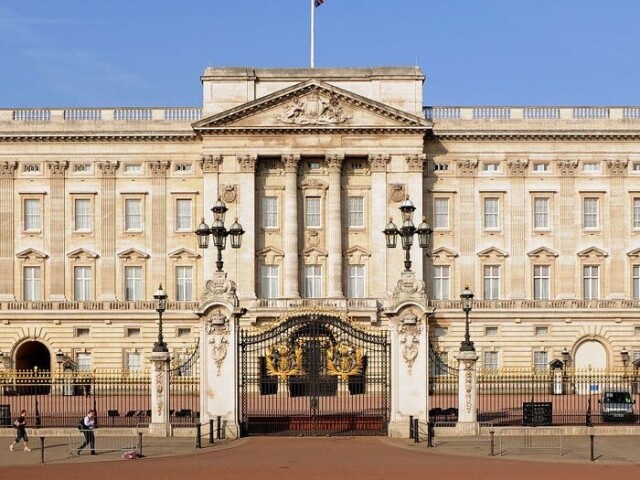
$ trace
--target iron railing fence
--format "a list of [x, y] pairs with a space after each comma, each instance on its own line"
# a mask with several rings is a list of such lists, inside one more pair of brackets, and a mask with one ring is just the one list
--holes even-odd
[[175, 427], [194, 427], [200, 423], [200, 360], [198, 344], [197, 343], [191, 354], [181, 363], [174, 367], [170, 371], [170, 386], [169, 407], [170, 423]]
[[[139, 424], [151, 423], [151, 377], [149, 371], [122, 371], [94, 370], [90, 372], [62, 372], [5, 370], [0, 373], [0, 427], [11, 427], [13, 420], [23, 408], [27, 410], [27, 425], [33, 427], [75, 427], [91, 408], [97, 411], [97, 423], [99, 427], [134, 427]], [[199, 421], [199, 375], [194, 371], [191, 375], [172, 376], [170, 391], [170, 423], [177, 425], [192, 426]]]

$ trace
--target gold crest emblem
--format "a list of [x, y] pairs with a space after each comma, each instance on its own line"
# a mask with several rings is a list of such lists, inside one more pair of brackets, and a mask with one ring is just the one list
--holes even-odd
[[266, 359], [266, 364], [267, 374], [271, 376], [276, 376], [282, 379], [294, 375], [300, 375], [302, 372], [302, 350], [300, 346], [291, 344], [283, 341], [271, 347], [267, 348]]
[[334, 345], [330, 344], [326, 351], [327, 365], [327, 372], [329, 375], [340, 376], [342, 380], [346, 380], [350, 376], [361, 374], [363, 369], [363, 353], [362, 348], [353, 346], [348, 342], [343, 340]]

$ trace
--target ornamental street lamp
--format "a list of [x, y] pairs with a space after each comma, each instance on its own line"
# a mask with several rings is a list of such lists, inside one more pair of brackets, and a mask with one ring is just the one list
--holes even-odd
[[57, 364], [58, 362], [59, 371], [61, 371], [64, 358], [64, 354], [60, 348], [56, 353], [55, 356]]
[[470, 340], [469, 323], [469, 314], [472, 309], [474, 295], [466, 285], [464, 291], [460, 295], [463, 310], [465, 314], [465, 337], [461, 344], [460, 351], [464, 351], [475, 352], [474, 343]]
[[630, 357], [629, 355], [629, 351], [624, 346], [620, 353], [623, 364], [623, 366], [625, 369], [626, 371], [626, 368], [629, 362]]
[[411, 267], [410, 250], [414, 240], [413, 236], [417, 233], [420, 248], [427, 249], [429, 245], [429, 236], [432, 232], [432, 230], [426, 221], [426, 217], [423, 218], [417, 229], [412, 220], [413, 212], [417, 209], [407, 196], [400, 206], [403, 225], [398, 229], [391, 217], [383, 232], [386, 237], [386, 243], [388, 248], [395, 248], [397, 244], [397, 236], [400, 235], [403, 250], [405, 250], [405, 259], [404, 264], [405, 268], [405, 272], [411, 272]]
[[565, 369], [570, 359], [570, 353], [566, 347], [564, 347], [561, 353], [562, 357], [563, 364]]
[[163, 330], [162, 315], [166, 308], [166, 303], [168, 296], [162, 287], [161, 283], [158, 290], [153, 294], [155, 301], [155, 308], [158, 313], [159, 317], [158, 340], [154, 343], [153, 352], [168, 352], [167, 344], [164, 342], [163, 335]]
[[224, 223], [225, 215], [228, 209], [222, 199], [218, 200], [211, 209], [214, 215], [214, 220], [211, 227], [206, 224], [203, 217], [198, 228], [195, 232], [197, 236], [199, 248], [206, 249], [209, 244], [209, 234], [213, 237], [214, 246], [216, 247], [218, 252], [216, 264], [217, 272], [223, 272], [222, 250], [226, 249], [226, 237], [231, 235], [231, 246], [235, 249], [240, 248], [241, 244], [241, 237], [245, 232], [239, 223], [237, 217], [229, 229], [225, 228]]

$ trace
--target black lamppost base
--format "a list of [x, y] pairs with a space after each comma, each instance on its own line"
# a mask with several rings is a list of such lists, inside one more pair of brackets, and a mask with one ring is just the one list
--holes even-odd
[[463, 341], [462, 343], [461, 341], [460, 351], [463, 352], [476, 352], [473, 341]]
[[155, 352], [168, 352], [168, 348], [166, 344], [167, 343], [163, 343], [155, 342], [152, 351]]

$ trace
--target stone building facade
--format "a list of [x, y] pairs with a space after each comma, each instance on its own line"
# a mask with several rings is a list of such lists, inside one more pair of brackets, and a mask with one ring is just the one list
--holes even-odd
[[423, 73], [417, 68], [329, 69], [286, 69], [206, 68], [202, 77], [202, 108], [0, 109], [0, 347], [4, 368], [54, 368], [57, 351], [78, 364], [78, 368], [140, 369], [148, 366], [158, 323], [151, 296], [161, 282], [170, 297], [164, 317], [165, 338], [176, 362], [198, 343], [200, 298], [215, 269], [216, 249], [199, 250], [194, 232], [202, 218], [211, 223], [209, 209], [219, 197], [228, 206], [227, 227], [236, 216], [246, 231], [241, 249], [223, 251], [224, 270], [236, 283], [243, 324], [256, 325], [273, 320], [290, 310], [309, 305], [336, 308], [368, 328], [388, 328], [388, 296], [402, 276], [404, 251], [387, 249], [383, 231], [390, 217], [400, 220], [399, 204], [408, 196], [416, 207], [416, 225], [423, 214], [434, 229], [429, 250], [412, 249], [413, 272], [426, 283], [430, 345], [452, 363], [465, 329], [458, 295], [467, 284], [476, 295], [470, 328], [483, 368], [544, 366], [567, 350], [575, 366], [620, 366], [623, 349], [640, 358], [640, 107], [423, 107]]

